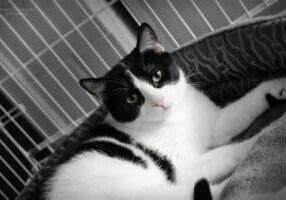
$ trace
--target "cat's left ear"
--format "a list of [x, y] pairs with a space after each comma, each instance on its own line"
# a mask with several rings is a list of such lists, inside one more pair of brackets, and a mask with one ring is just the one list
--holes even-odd
[[137, 47], [141, 53], [147, 50], [153, 49], [156, 52], [163, 52], [164, 50], [163, 46], [160, 44], [159, 43], [158, 38], [155, 32], [151, 27], [151, 26], [146, 23], [144, 23], [139, 27], [139, 31], [137, 37]]
[[105, 89], [105, 80], [102, 78], [84, 78], [86, 79], [81, 79], [79, 82], [82, 87], [88, 92], [96, 97], [97, 101], [101, 104], [103, 104], [104, 95], [103, 93]]

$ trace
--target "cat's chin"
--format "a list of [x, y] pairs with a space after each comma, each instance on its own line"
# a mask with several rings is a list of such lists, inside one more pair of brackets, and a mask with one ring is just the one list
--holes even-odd
[[154, 107], [154, 110], [160, 112], [168, 112], [171, 108], [171, 106], [167, 106], [169, 107]]
[[158, 121], [162, 122], [166, 120], [171, 114], [172, 106], [167, 106], [169, 107], [154, 107], [154, 113], [149, 116], [154, 116], [151, 118], [154, 118], [154, 120], [160, 122]]

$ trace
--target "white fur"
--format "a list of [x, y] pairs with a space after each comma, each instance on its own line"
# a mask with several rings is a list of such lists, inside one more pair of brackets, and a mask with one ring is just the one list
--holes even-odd
[[[193, 187], [197, 180], [204, 177], [212, 181], [224, 176], [233, 170], [244, 158], [255, 142], [258, 136], [242, 143], [231, 145], [225, 145], [235, 136], [246, 128], [256, 117], [267, 109], [268, 105], [265, 99], [265, 94], [269, 93], [278, 98], [286, 98], [286, 92], [279, 93], [286, 87], [286, 79], [279, 79], [263, 83], [239, 100], [221, 109], [219, 108], [204, 95], [186, 82], [182, 71], [180, 71], [180, 78], [177, 84], [170, 84], [158, 89], [143, 81], [138, 79], [130, 72], [135, 83], [145, 97], [145, 102], [136, 121], [125, 123], [116, 122], [109, 114], [106, 121], [120, 130], [129, 134], [136, 140], [149, 147], [157, 150], [171, 159], [175, 167], [177, 181], [175, 185], [168, 183], [162, 172], [141, 152], [137, 149], [128, 145], [120, 144], [131, 150], [137, 155], [141, 156], [148, 161], [148, 168], [144, 169], [129, 162], [108, 157], [96, 152], [86, 152], [76, 156], [69, 162], [60, 166], [55, 175], [49, 182], [47, 188], [51, 191], [47, 193], [50, 200], [67, 199], [78, 199], [82, 200], [97, 199], [175, 199], [183, 200], [191, 198]], [[165, 108], [154, 107], [153, 102], [159, 98], [164, 98]], [[217, 186], [213, 188], [214, 196], [218, 197], [222, 187]]]

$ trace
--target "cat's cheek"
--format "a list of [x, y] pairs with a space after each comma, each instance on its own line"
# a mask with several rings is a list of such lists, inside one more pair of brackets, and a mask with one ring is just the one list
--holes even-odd
[[167, 108], [169, 108], [173, 106], [176, 100], [177, 93], [179, 92], [175, 86], [176, 85], [169, 85], [171, 86], [166, 86], [166, 88], [164, 92], [164, 96], [165, 106]]
[[149, 107], [151, 106], [148, 107], [146, 103], [142, 105], [140, 109], [138, 117], [139, 116], [141, 118], [148, 118], [149, 117], [151, 113], [151, 109]]

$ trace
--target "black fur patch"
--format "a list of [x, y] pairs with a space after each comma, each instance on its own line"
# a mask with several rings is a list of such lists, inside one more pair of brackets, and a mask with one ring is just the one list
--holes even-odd
[[130, 136], [114, 128], [109, 125], [105, 124], [101, 124], [97, 126], [96, 127], [95, 132], [97, 133], [95, 134], [94, 134], [92, 138], [103, 137], [109, 137], [117, 140], [123, 143], [127, 144], [131, 144], [132, 140]]
[[283, 103], [283, 100], [279, 100], [275, 98], [275, 97], [270, 94], [266, 94], [266, 96], [265, 97], [270, 107], [274, 107], [281, 104], [282, 101]]
[[212, 198], [209, 184], [207, 180], [206, 179], [202, 179], [200, 180], [195, 184], [194, 191], [194, 198], [192, 199], [197, 200], [212, 200]]
[[[141, 106], [144, 104], [145, 100], [144, 96], [141, 93], [135, 86], [130, 76], [127, 72], [126, 67], [125, 69], [121, 64], [117, 65], [110, 71], [104, 76], [105, 82], [105, 89], [103, 93], [103, 102], [105, 106], [110, 113], [117, 121], [124, 122], [132, 121], [136, 119], [139, 113]], [[135, 93], [138, 97], [138, 101], [132, 104], [128, 103], [127, 98]]]
[[171, 182], [172, 183], [176, 183], [175, 170], [172, 163], [166, 156], [160, 155], [160, 153], [148, 148], [142, 144], [138, 143], [137, 142], [136, 147], [144, 152], [147, 156], [151, 158], [154, 162], [165, 174], [167, 178], [167, 180]]
[[96, 151], [100, 153], [104, 154], [110, 157], [117, 158], [135, 163], [136, 164], [145, 168], [147, 167], [147, 163], [140, 157], [136, 156], [132, 151], [122, 146], [115, 144], [111, 142], [105, 141], [90, 141], [92, 142], [87, 142], [82, 144], [77, 150], [77, 154], [79, 154], [82, 152], [92, 151]]

